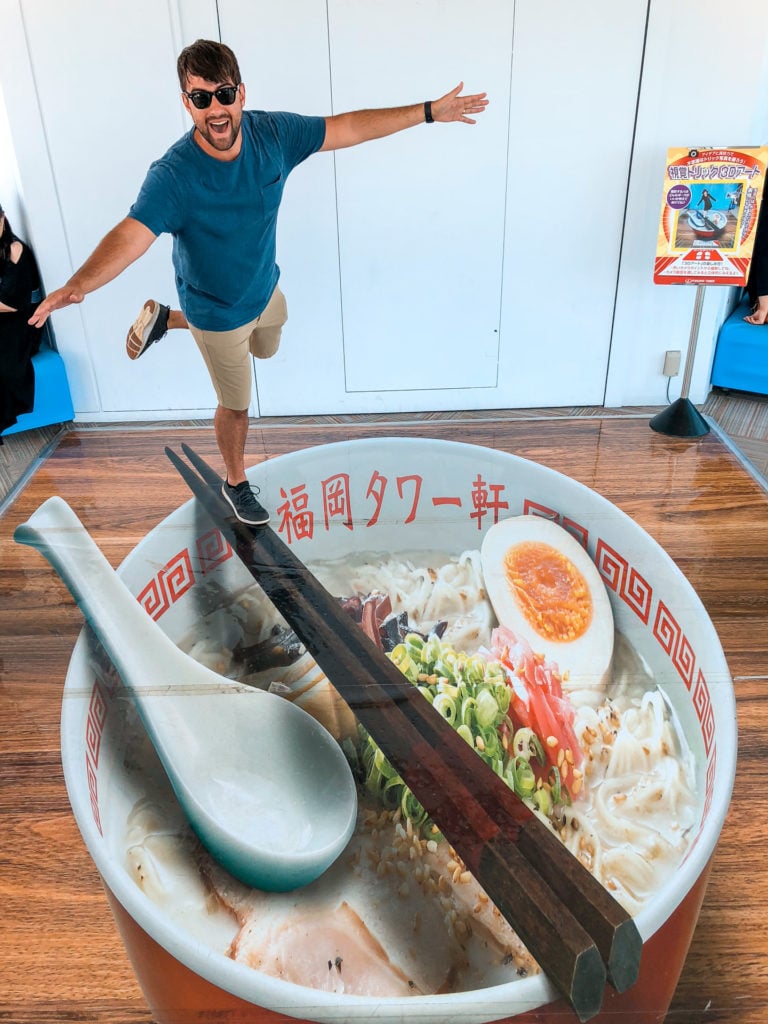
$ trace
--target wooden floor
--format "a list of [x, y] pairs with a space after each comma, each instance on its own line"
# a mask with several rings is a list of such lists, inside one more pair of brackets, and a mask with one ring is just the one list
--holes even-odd
[[[535, 419], [612, 418], [636, 418], [648, 421], [663, 407], [630, 407], [612, 408], [576, 407], [466, 411], [389, 415], [262, 418], [251, 422], [255, 428], [314, 424], [322, 430], [326, 423], [371, 423], [434, 422], [527, 421]], [[768, 396], [713, 388], [700, 410], [705, 419], [743, 458], [749, 469], [768, 482]], [[72, 424], [58, 424], [6, 436], [0, 448], [0, 514]], [[164, 423], [115, 423], [108, 428], [78, 423], [77, 430], [112, 429], [120, 432], [150, 429], [164, 429]], [[196, 421], [174, 425], [210, 426], [210, 421]]]
[[[69, 809], [60, 765], [58, 727], [61, 686], [82, 618], [59, 580], [37, 553], [12, 541], [13, 530], [47, 497], [58, 493], [70, 503], [114, 566], [161, 519], [189, 497], [163, 453], [163, 446], [186, 440], [218, 466], [212, 430], [168, 427], [161, 431], [75, 430], [64, 435], [0, 518], [0, 637], [0, 950], [0, 1021], [24, 1024], [71, 1021], [87, 1024], [150, 1024], [149, 1016], [111, 920], [96, 873], [86, 853]], [[347, 423], [257, 427], [248, 446], [254, 462], [302, 447], [359, 436], [416, 435], [466, 441], [513, 452], [559, 470], [603, 494], [640, 523], [669, 552], [697, 590], [718, 630], [736, 686], [741, 748], [734, 798], [722, 836], [700, 922], [668, 1021], [674, 1024], [764, 1024], [768, 1019], [768, 944], [765, 940], [768, 893], [765, 851], [768, 811], [768, 492], [715, 431], [693, 442], [651, 432], [646, 418], [603, 417], [580, 419], [495, 420], [358, 425]]]

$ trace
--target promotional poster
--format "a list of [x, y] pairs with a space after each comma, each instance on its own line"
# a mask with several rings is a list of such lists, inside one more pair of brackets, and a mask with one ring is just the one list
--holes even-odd
[[749, 271], [768, 161], [768, 146], [758, 147], [703, 149], [677, 147], [668, 150], [663, 198], [654, 269], [654, 284], [745, 285]]

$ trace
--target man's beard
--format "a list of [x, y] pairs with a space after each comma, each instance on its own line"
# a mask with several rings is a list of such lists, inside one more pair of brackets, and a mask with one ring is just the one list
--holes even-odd
[[231, 149], [236, 143], [241, 131], [241, 122], [238, 122], [236, 126], [230, 117], [229, 122], [230, 126], [228, 132], [220, 134], [211, 130], [207, 122], [205, 122], [203, 127], [198, 127], [198, 131], [208, 144], [213, 148], [221, 152], [225, 152]]

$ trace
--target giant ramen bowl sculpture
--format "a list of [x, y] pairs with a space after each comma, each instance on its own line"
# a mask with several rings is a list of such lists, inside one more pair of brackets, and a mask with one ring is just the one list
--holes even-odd
[[[607, 591], [616, 627], [647, 666], [654, 684], [663, 691], [692, 762], [695, 799], [683, 859], [634, 916], [645, 943], [639, 981], [621, 996], [608, 989], [598, 1022], [649, 1024], [663, 1019], [679, 977], [704, 893], [710, 864], [730, 799], [736, 756], [735, 704], [732, 684], [716, 633], [699, 599], [670, 558], [636, 523], [599, 495], [569, 478], [518, 457], [477, 446], [423, 439], [386, 438], [321, 446], [273, 459], [249, 471], [274, 513], [272, 525], [300, 558], [309, 565], [371, 553], [380, 559], [420, 551], [452, 556], [480, 548], [489, 526], [507, 517], [529, 515], [554, 521], [575, 537], [597, 567]], [[577, 1020], [542, 973], [494, 970], [487, 983], [464, 991], [423, 994], [344, 993], [344, 965], [328, 956], [330, 984], [310, 985], [268, 969], [269, 949], [255, 965], [233, 959], [226, 950], [236, 929], [219, 931], [220, 917], [195, 889], [201, 881], [196, 855], [178, 839], [178, 822], [138, 721], [86, 629], [76, 645], [66, 683], [62, 717], [62, 748], [65, 776], [76, 821], [107, 890], [117, 924], [157, 1024], [198, 1024], [215, 1019], [252, 1024], [292, 1020], [344, 1024], [372, 1019], [386, 1024], [507, 1021], [516, 1024]], [[225, 608], [230, 596], [254, 584], [222, 536], [192, 499], [152, 530], [121, 565], [120, 575], [151, 616], [179, 644], [192, 648], [203, 620], [222, 649], [233, 646], [233, 623]], [[284, 693], [311, 706], [324, 681], [306, 653], [293, 665], [266, 672]], [[137, 865], [132, 843], [149, 852], [154, 841], [155, 863]], [[311, 899], [301, 890], [291, 896], [299, 915]], [[343, 895], [344, 855], [334, 869]], [[268, 914], [269, 903], [254, 903]]]

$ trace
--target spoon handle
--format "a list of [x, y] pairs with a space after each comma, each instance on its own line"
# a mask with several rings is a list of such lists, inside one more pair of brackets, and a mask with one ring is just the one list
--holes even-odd
[[[184, 656], [151, 618], [119, 577], [69, 505], [58, 495], [47, 500], [23, 523], [16, 528], [14, 538], [17, 542], [34, 547], [49, 561], [69, 590], [127, 686], [140, 698], [140, 689], [168, 685], [173, 678], [173, 669]], [[118, 642], [120, 636], [130, 636], [130, 642]]]

